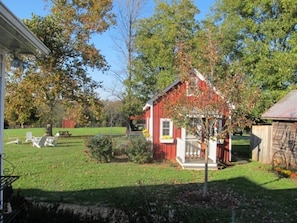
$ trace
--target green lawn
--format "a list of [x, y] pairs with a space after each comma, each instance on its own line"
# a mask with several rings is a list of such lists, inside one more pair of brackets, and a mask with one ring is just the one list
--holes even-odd
[[[117, 132], [117, 129], [68, 129], [73, 135], [82, 137], [59, 138], [57, 147], [37, 149], [30, 144], [12, 144], [4, 146], [5, 158], [5, 169], [14, 175], [19, 175], [20, 179], [13, 183], [14, 189], [20, 189], [21, 195], [39, 200], [54, 202], [63, 202], [85, 204], [107, 205], [120, 208], [128, 211], [142, 207], [141, 211], [156, 207], [178, 207], [179, 212], [185, 215], [194, 222], [200, 222], [201, 216], [209, 222], [231, 222], [232, 206], [234, 211], [237, 222], [293, 222], [297, 219], [296, 200], [297, 195], [296, 182], [285, 178], [279, 178], [273, 173], [269, 171], [269, 167], [256, 162], [250, 162], [220, 170], [209, 172], [209, 190], [210, 200], [201, 199], [204, 175], [204, 171], [196, 171], [182, 170], [174, 163], [165, 162], [142, 165], [126, 162], [116, 162], [105, 164], [91, 162], [85, 155], [84, 149], [85, 136], [107, 132]], [[237, 136], [232, 140], [238, 150], [246, 150], [247, 138]], [[14, 133], [25, 136], [26, 130], [7, 130], [10, 134]], [[42, 134], [42, 129], [32, 129], [33, 135], [38, 133]]]
[[235, 135], [237, 136], [232, 136], [232, 152], [236, 157], [243, 158], [247, 158], [247, 159], [251, 158], [250, 143], [250, 136], [246, 134], [242, 135], [244, 136]]
[[[67, 129], [61, 128], [53, 128], [53, 134], [54, 134], [60, 131], [69, 131], [72, 135], [73, 136], [85, 136], [89, 135], [106, 134], [116, 135], [121, 134], [125, 134], [126, 128], [124, 127], [102, 127], [100, 128], [71, 128]], [[32, 128], [28, 129], [5, 129], [4, 138], [7, 142], [8, 135], [12, 137], [19, 137], [24, 140], [27, 132], [29, 131], [32, 132], [33, 136], [41, 136], [45, 134], [46, 130], [45, 128]]]

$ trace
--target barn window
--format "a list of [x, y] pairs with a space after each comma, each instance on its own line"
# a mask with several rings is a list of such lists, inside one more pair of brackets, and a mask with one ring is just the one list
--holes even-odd
[[165, 119], [161, 118], [160, 123], [160, 141], [166, 143], [172, 143], [174, 139], [173, 138], [173, 121], [170, 119]]

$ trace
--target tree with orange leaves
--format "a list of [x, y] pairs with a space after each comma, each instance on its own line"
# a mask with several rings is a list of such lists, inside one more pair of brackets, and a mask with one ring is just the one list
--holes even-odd
[[[184, 127], [198, 137], [202, 137], [202, 140], [205, 144], [205, 175], [203, 195], [207, 197], [208, 191], [208, 155], [210, 142], [225, 137], [229, 134], [232, 134], [233, 129], [237, 126], [244, 127], [252, 125], [249, 117], [250, 111], [257, 102], [258, 90], [251, 87], [250, 81], [246, 76], [244, 71], [240, 65], [240, 61], [231, 61], [224, 56], [224, 52], [220, 46], [220, 33], [215, 27], [209, 24], [205, 24], [205, 27], [198, 34], [196, 40], [200, 50], [196, 55], [189, 54], [190, 48], [185, 42], [180, 42], [176, 56], [176, 62], [179, 67], [179, 79], [183, 82], [187, 82], [188, 89], [192, 91], [189, 97], [189, 92], [182, 91], [177, 87], [171, 95], [166, 95], [166, 100], [164, 100], [166, 115], [172, 118], [175, 124], [180, 127]], [[205, 79], [198, 83], [195, 79], [195, 75], [191, 75], [193, 67], [197, 67], [202, 72]], [[168, 97], [174, 97], [169, 100]]]

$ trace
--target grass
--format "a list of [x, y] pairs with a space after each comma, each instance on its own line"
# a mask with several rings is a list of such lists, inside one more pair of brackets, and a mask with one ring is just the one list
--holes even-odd
[[236, 135], [237, 136], [232, 136], [232, 151], [234, 155], [238, 157], [249, 158], [251, 157], [250, 144], [250, 136], [246, 134], [242, 135], [244, 136], [240, 136]]
[[[204, 171], [196, 171], [182, 170], [174, 163], [167, 162], [142, 165], [126, 162], [116, 162], [105, 164], [90, 162], [84, 153], [84, 137], [71, 137], [69, 138], [59, 138], [58, 147], [37, 149], [30, 144], [10, 145], [5, 145], [5, 168], [9, 169], [15, 175], [19, 175], [20, 179], [13, 183], [15, 189], [20, 189], [22, 195], [43, 201], [76, 203], [84, 205], [88, 204], [118, 207], [127, 210], [136, 209], [145, 205], [149, 206], [153, 204], [178, 206], [178, 210], [191, 217], [193, 222], [199, 222], [200, 217], [204, 216], [209, 222], [231, 222], [232, 209], [238, 222], [294, 222], [297, 217], [295, 198], [297, 197], [296, 182], [286, 178], [280, 178], [270, 171], [270, 167], [257, 162], [249, 162], [224, 169], [209, 172], [209, 192], [210, 200], [204, 201], [201, 197], [204, 175]], [[235, 136], [233, 141], [237, 151], [247, 154], [248, 137]], [[75, 136], [96, 134], [107, 130], [99, 129], [73, 129], [69, 131]], [[27, 130], [7, 130], [24, 135]], [[114, 133], [116, 130], [107, 129]], [[34, 136], [35, 128], [32, 132]]]
[[[101, 127], [99, 128], [73, 128], [69, 129], [59, 128], [53, 128], [53, 134], [54, 134], [59, 131], [69, 131], [72, 135], [73, 136], [85, 136], [101, 134], [121, 135], [125, 134], [126, 128], [122, 127]], [[32, 131], [33, 136], [41, 136], [45, 134], [46, 130], [45, 128], [31, 128], [29, 129], [5, 129], [4, 138], [4, 139], [8, 139], [8, 135], [12, 137], [20, 137], [20, 139], [25, 139], [26, 132], [30, 131], [31, 133]]]

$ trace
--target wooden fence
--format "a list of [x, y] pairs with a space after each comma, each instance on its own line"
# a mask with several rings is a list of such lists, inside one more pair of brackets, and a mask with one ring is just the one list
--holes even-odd
[[270, 125], [254, 125], [256, 126], [252, 126], [252, 132], [250, 140], [250, 148], [252, 152], [252, 160], [261, 162], [265, 164], [268, 164], [272, 162], [272, 154], [273, 156], [272, 147], [272, 126]]

